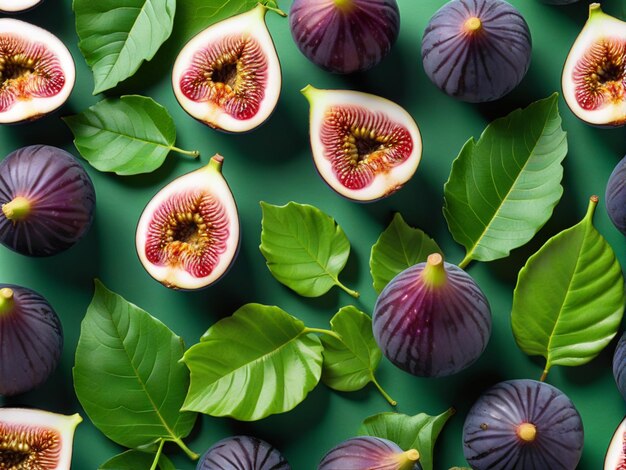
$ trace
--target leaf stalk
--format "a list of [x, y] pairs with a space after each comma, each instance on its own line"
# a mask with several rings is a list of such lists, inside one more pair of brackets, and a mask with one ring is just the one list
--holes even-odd
[[392, 398], [382, 387], [377, 380], [373, 373], [372, 372], [371, 379], [372, 382], [382, 395], [389, 403], [392, 407], [397, 405], [397, 401]]
[[173, 146], [169, 148], [171, 149], [169, 150], [185, 155], [190, 156], [193, 158], [197, 158], [200, 156], [200, 152], [196, 150], [190, 151], [185, 150], [174, 146]]
[[194, 452], [186, 446], [186, 444], [179, 438], [175, 438], [171, 441], [177, 444], [190, 459], [195, 461], [199, 459], [200, 455]]
[[157, 470], [159, 461], [161, 456], [165, 441], [163, 440], [165, 439], [161, 439], [159, 445], [156, 455], [150, 470]]
[[331, 330], [322, 329], [318, 328], [312, 328], [306, 327], [303, 331], [304, 334], [312, 333], [316, 333], [323, 334], [330, 336], [340, 341], [342, 341], [341, 337], [335, 332]]

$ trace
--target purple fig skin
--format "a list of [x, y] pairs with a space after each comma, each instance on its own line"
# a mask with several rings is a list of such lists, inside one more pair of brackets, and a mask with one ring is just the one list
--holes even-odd
[[609, 217], [617, 229], [626, 237], [626, 157], [624, 157], [615, 167], [608, 180], [605, 197], [607, 210]]
[[213, 445], [202, 457], [199, 461], [196, 470], [289, 470], [292, 468], [278, 450], [263, 440], [254, 437], [246, 436], [234, 436], [220, 441]]
[[615, 380], [618, 388], [625, 401], [626, 399], [626, 333], [624, 333], [619, 340], [614, 353], [612, 367]]
[[[87, 173], [72, 155], [59, 148], [43, 145], [36, 145], [21, 148], [8, 155], [0, 164], [0, 243], [17, 252], [29, 256], [39, 257], [55, 255], [73, 246], [86, 234], [92, 223], [96, 197], [92, 182]], [[24, 210], [23, 216], [12, 216], [15, 220], [10, 220], [8, 213], [9, 204], [16, 198], [21, 198], [30, 207]]]
[[[405, 452], [395, 443], [386, 439], [369, 436], [361, 436], [346, 440], [329, 451], [323, 458], [319, 465], [317, 470], [361, 470], [366, 469], [389, 470], [422, 470], [422, 466], [417, 459], [419, 455], [415, 450]], [[412, 458], [402, 457], [408, 453]]]
[[398, 37], [400, 25], [400, 15], [396, 0], [294, 0], [290, 12], [290, 27], [293, 38], [302, 53], [315, 64], [324, 69], [335, 73], [344, 74], [364, 71], [378, 64], [389, 52]]
[[429, 285], [423, 280], [428, 263], [420, 263], [401, 272], [383, 289], [376, 303], [373, 315], [373, 330], [376, 341], [387, 358], [398, 367], [416, 376], [435, 377], [452, 375], [468, 367], [477, 360], [486, 347], [491, 333], [491, 311], [486, 297], [470, 276], [457, 266], [441, 261], [440, 255], [430, 255], [429, 260], [437, 256], [442, 264], [437, 266], [445, 280]]
[[62, 326], [58, 316], [43, 296], [29, 289], [11, 284], [0, 284], [0, 395], [11, 396], [29, 391], [43, 384], [55, 370], [59, 362], [63, 346], [63, 335]]
[[546, 383], [526, 379], [501, 382], [491, 388], [482, 395], [469, 411], [463, 428], [464, 455], [474, 470], [506, 470], [510, 469], [523, 470], [575, 470], [582, 453], [584, 437], [583, 425], [580, 415], [569, 398], [556, 388]]
[[497, 100], [511, 91], [521, 82], [527, 71], [530, 64], [532, 46], [530, 33], [527, 23], [517, 9], [503, 0], [453, 0], [443, 6], [431, 19], [424, 33], [422, 44], [422, 57], [425, 71], [433, 83], [447, 94], [460, 100], [477, 103]]

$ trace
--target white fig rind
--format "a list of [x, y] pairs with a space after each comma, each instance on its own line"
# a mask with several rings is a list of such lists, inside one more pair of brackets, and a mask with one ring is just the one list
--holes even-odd
[[[183, 109], [196, 119], [209, 126], [223, 131], [237, 133], [250, 131], [263, 123], [273, 112], [280, 96], [282, 78], [280, 64], [273, 41], [265, 23], [266, 7], [261, 4], [245, 13], [226, 19], [211, 26], [198, 34], [187, 43], [178, 55], [173, 68], [172, 81], [175, 96]], [[194, 102], [184, 95], [180, 86], [181, 79], [191, 64], [195, 53], [208, 45], [218, 41], [222, 38], [239, 33], [243, 37], [250, 37], [254, 38], [263, 51], [267, 62], [267, 83], [263, 99], [257, 112], [253, 117], [244, 120], [233, 117], [211, 101]]]
[[63, 105], [71, 94], [75, 81], [75, 63], [69, 51], [62, 41], [47, 30], [23, 21], [3, 17], [0, 21], [0, 36], [7, 34], [17, 35], [25, 41], [43, 43], [48, 51], [56, 56], [62, 65], [65, 81], [63, 88], [56, 95], [48, 97], [35, 97], [28, 100], [18, 100], [7, 110], [0, 113], [0, 124], [13, 123], [35, 119], [51, 112]]
[[625, 417], [616, 430], [612, 438], [606, 453], [604, 465], [604, 470], [615, 470], [620, 469], [626, 459], [626, 447], [625, 443], [626, 439], [626, 419]]
[[16, 13], [28, 10], [39, 4], [43, 0], [0, 0], [0, 12], [9, 13]]

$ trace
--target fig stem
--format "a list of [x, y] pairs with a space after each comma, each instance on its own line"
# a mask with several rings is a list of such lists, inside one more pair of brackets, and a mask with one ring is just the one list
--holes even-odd
[[599, 197], [596, 195], [594, 195], [590, 197], [588, 208], [584, 219], [588, 219], [591, 223], [597, 205], [599, 201]]
[[419, 452], [415, 449], [410, 449], [397, 456], [398, 466], [398, 470], [404, 470], [404, 469], [408, 470], [414, 468], [416, 462], [419, 460], [420, 456]]
[[21, 196], [17, 196], [11, 201], [7, 203], [2, 205], [2, 211], [6, 217], [8, 219], [15, 222], [23, 220], [27, 218], [31, 211], [32, 207], [30, 201], [26, 198]]
[[542, 374], [539, 380], [540, 382], [544, 382], [546, 380], [548, 373], [549, 369], [547, 366], [542, 373]]
[[335, 279], [336, 283], [336, 285], [353, 297], [355, 298], [359, 298], [360, 297], [360, 293], [354, 290], [350, 289], [343, 284], [337, 279]]
[[13, 309], [14, 305], [14, 293], [12, 289], [8, 288], [0, 289], [0, 316], [7, 313]]
[[481, 20], [477, 17], [469, 17], [464, 24], [465, 31], [470, 34], [474, 34], [482, 29], [482, 24]]
[[271, 6], [267, 3], [270, 3], [266, 0], [266, 2], [262, 3], [263, 7], [267, 10], [272, 11], [276, 13], [280, 16], [283, 17], [287, 17], [287, 14], [283, 11], [280, 8]]
[[426, 264], [421, 274], [422, 279], [425, 285], [432, 287], [438, 287], [446, 283], [447, 276], [442, 255], [438, 253], [433, 253], [428, 256]]
[[526, 422], [519, 425], [517, 430], [517, 434], [519, 438], [525, 442], [532, 442], [536, 439], [537, 430], [534, 424]]
[[316, 328], [312, 328], [306, 327], [303, 331], [304, 334], [312, 333], [316, 333], [323, 334], [330, 336], [338, 340], [343, 342], [341, 337], [335, 332], [331, 330], [322, 329]]
[[382, 387], [377, 380], [373, 373], [371, 375], [371, 380], [372, 382], [385, 399], [388, 401], [391, 406], [395, 406], [397, 405], [397, 401], [392, 398]]
[[157, 470], [159, 461], [161, 456], [165, 440], [161, 439], [160, 442], [156, 455], [150, 470]]
[[195, 461], [199, 459], [200, 455], [194, 452], [186, 446], [184, 442], [180, 438], [176, 438], [172, 440], [172, 441], [177, 444], [190, 459]]
[[190, 151], [184, 150], [174, 146], [170, 147], [170, 150], [181, 154], [190, 156], [194, 158], [196, 158], [200, 156], [200, 152], [196, 150], [192, 151]]

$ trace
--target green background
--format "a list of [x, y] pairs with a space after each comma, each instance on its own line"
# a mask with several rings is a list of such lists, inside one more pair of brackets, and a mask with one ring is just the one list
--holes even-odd
[[[175, 292], [153, 281], [141, 267], [134, 249], [134, 228], [144, 206], [157, 190], [176, 177], [199, 167], [199, 162], [172, 154], [161, 169], [149, 175], [125, 177], [99, 173], [86, 165], [97, 190], [97, 211], [94, 225], [85, 240], [65, 253], [48, 259], [30, 259], [0, 248], [0, 281], [28, 286], [44, 295], [59, 313], [65, 329], [65, 346], [61, 365], [51, 379], [35, 392], [0, 401], [4, 405], [26, 405], [63, 413], [82, 412], [73, 390], [71, 374], [80, 325], [93, 291], [92, 279], [97, 276], [110, 288], [162, 320], [191, 346], [213, 322], [251, 301], [277, 305], [314, 327], [326, 327], [330, 318], [342, 306], [352, 303], [370, 314], [376, 297], [368, 270], [369, 250], [396, 210], [412, 225], [419, 227], [439, 241], [449, 261], [458, 262], [464, 254], [448, 233], [442, 213], [443, 189], [453, 160], [468, 137], [478, 136], [489, 121], [560, 89], [560, 72], [568, 51], [585, 21], [588, 1], [561, 7], [545, 5], [536, 0], [511, 0], [529, 22], [534, 44], [531, 67], [524, 81], [513, 93], [495, 103], [475, 105], [454, 101], [435, 88], [424, 74], [420, 57], [421, 36], [428, 21], [444, 0], [399, 0], [402, 21], [400, 38], [390, 54], [376, 69], [345, 78], [320, 71], [300, 54], [290, 36], [288, 20], [269, 13], [268, 22], [283, 68], [283, 88], [280, 101], [271, 119], [260, 128], [243, 136], [218, 133], [191, 119], [178, 105], [169, 84], [174, 54], [183, 44], [174, 36], [152, 63], [144, 64], [137, 75], [110, 92], [108, 96], [135, 93], [151, 96], [171, 111], [178, 128], [178, 147], [201, 150], [204, 163], [217, 151], [225, 157], [224, 172], [238, 203], [243, 232], [240, 253], [230, 273], [216, 285], [200, 292]], [[437, 470], [464, 464], [460, 434], [466, 412], [482, 391], [505, 378], [540, 378], [543, 362], [526, 357], [515, 345], [510, 324], [512, 294], [519, 268], [549, 237], [577, 222], [584, 215], [590, 194], [603, 196], [609, 173], [626, 151], [625, 129], [595, 129], [575, 119], [563, 101], [559, 103], [570, 151], [565, 161], [564, 194], [550, 221], [528, 245], [513, 252], [509, 258], [489, 263], [474, 263], [468, 269], [488, 296], [494, 316], [493, 334], [485, 355], [470, 369], [450, 378], [434, 379], [415, 378], [383, 361], [378, 380], [399, 403], [398, 412], [439, 414], [452, 405], [458, 410], [439, 439], [434, 462]], [[308, 104], [298, 91], [308, 83], [319, 87], [356, 89], [381, 95], [402, 104], [419, 124], [425, 145], [422, 162], [414, 178], [398, 193], [374, 204], [357, 204], [339, 197], [319, 178], [313, 165], [308, 140]], [[362, 293], [358, 302], [336, 288], [319, 299], [303, 299], [273, 279], [259, 251], [261, 200], [280, 205], [292, 200], [317, 206], [337, 219], [352, 243], [352, 253], [341, 280]], [[321, 384], [293, 411], [251, 424], [203, 416], [187, 441], [191, 448], [201, 453], [220, 438], [240, 432], [262, 437], [280, 448], [295, 469], [313, 469], [328, 449], [354, 434], [365, 416], [392, 409], [371, 385], [356, 393], [336, 393]], [[575, 369], [554, 367], [547, 380], [571, 397], [583, 417], [586, 439], [580, 469], [600, 469], [608, 443], [626, 408], [615, 386], [610, 367], [615, 340], [595, 361]], [[75, 153], [70, 133], [58, 117], [79, 112], [103, 98], [92, 96], [93, 78], [78, 50], [70, 0], [49, 0], [20, 18], [52, 30], [69, 46], [77, 64], [77, 83], [69, 102], [58, 112], [31, 124], [0, 127], [0, 157], [26, 144], [52, 144]], [[108, 440], [86, 420], [77, 430], [72, 469], [92, 469], [123, 450]], [[615, 249], [622, 264], [626, 265], [624, 238], [611, 225], [601, 200], [595, 223]], [[613, 0], [602, 5], [607, 13], [626, 18], [624, 2]], [[179, 469], [196, 468], [174, 447], [166, 447]], [[287, 12], [290, 0], [281, 0], [279, 5]], [[179, 0], [179, 12], [186, 6]]]

